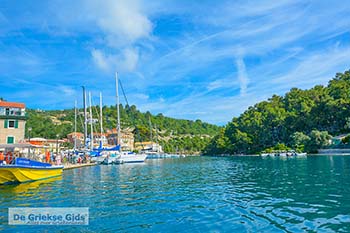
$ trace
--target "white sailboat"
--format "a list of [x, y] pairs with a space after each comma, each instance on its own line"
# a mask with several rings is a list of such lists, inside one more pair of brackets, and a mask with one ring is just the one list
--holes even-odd
[[[99, 115], [100, 129], [99, 148], [96, 148], [95, 151], [97, 151], [96, 156], [92, 157], [91, 160], [100, 164], [102, 163], [109, 164], [113, 163], [115, 161], [113, 158], [115, 156], [110, 156], [111, 153], [108, 153], [108, 151], [104, 151], [103, 147], [104, 143], [106, 140], [103, 129], [103, 112], [102, 114], [103, 108], [102, 98], [102, 94], [100, 91], [100, 110]], [[112, 157], [111, 159], [105, 159], [109, 156]]]
[[119, 98], [119, 86], [118, 75], [116, 72], [116, 89], [117, 109], [117, 118], [118, 116], [117, 123], [117, 143], [120, 147], [119, 148], [119, 155], [116, 160], [116, 163], [137, 163], [144, 162], [146, 159], [147, 155], [144, 153], [125, 152], [121, 151], [121, 142], [120, 137], [121, 133], [120, 126], [120, 121]]

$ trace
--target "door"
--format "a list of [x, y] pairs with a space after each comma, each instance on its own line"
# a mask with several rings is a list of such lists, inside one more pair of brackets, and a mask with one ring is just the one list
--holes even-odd
[[12, 136], [8, 136], [7, 139], [7, 144], [13, 144], [14, 142], [14, 137]]

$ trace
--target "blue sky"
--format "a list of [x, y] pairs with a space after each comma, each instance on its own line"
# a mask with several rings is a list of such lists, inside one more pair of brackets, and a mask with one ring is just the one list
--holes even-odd
[[114, 72], [118, 72], [130, 104], [134, 104], [142, 111], [149, 111], [154, 114], [162, 113], [167, 116], [184, 119], [197, 119], [221, 125], [226, 123], [252, 105], [268, 98], [273, 94], [283, 94], [293, 87], [306, 89], [318, 84], [325, 85], [336, 73], [350, 69], [350, 5], [345, 1], [299, 1], [295, 0], [267, 1], [208, 1], [152, 0], [102, 1], [92, 0], [8, 1], [0, 0], [0, 96], [8, 100], [25, 102], [29, 108], [52, 109], [72, 108], [76, 99], [81, 106], [81, 84], [92, 92], [94, 103], [98, 103], [99, 91], [103, 93], [105, 105], [115, 104]]

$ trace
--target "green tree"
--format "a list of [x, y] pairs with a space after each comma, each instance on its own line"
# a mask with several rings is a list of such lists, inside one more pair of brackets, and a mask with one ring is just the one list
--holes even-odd
[[330, 141], [331, 137], [328, 133], [329, 132], [325, 131], [312, 130], [310, 134], [310, 140], [306, 147], [307, 152], [316, 153], [317, 153], [317, 149], [321, 148], [330, 144], [329, 139]]
[[250, 107], [238, 117], [233, 118], [225, 127], [224, 136], [228, 139], [227, 148], [222, 148], [217, 141], [222, 141], [223, 137], [219, 136], [213, 138], [209, 145], [212, 151], [222, 151], [226, 150], [233, 154], [236, 153], [258, 153], [267, 148], [273, 148], [279, 144], [283, 144], [289, 147], [293, 147], [299, 150], [305, 150], [311, 152], [315, 152], [319, 148], [325, 146], [331, 134], [334, 135], [346, 133], [350, 133], [350, 70], [343, 73], [339, 73], [331, 80], [327, 86], [318, 85], [308, 90], [302, 90], [297, 88], [293, 88], [283, 96], [274, 95], [266, 101], [263, 101]]
[[292, 142], [292, 146], [296, 151], [300, 152], [304, 152], [305, 148], [305, 146], [309, 144], [311, 139], [310, 138], [310, 137], [301, 132], [294, 132], [291, 138]]
[[[121, 125], [122, 129], [129, 128], [134, 128], [135, 137], [135, 141], [150, 141], [150, 131], [153, 130], [153, 141], [158, 140], [164, 148], [166, 152], [175, 152], [177, 147], [180, 151], [192, 152], [200, 152], [209, 143], [210, 139], [220, 131], [221, 127], [203, 122], [199, 120], [194, 121], [170, 118], [161, 114], [153, 115], [150, 112], [142, 113], [138, 110], [135, 105], [129, 106], [120, 105]], [[26, 137], [34, 137], [55, 138], [58, 133], [62, 139], [74, 130], [74, 109], [42, 111], [27, 109]], [[103, 123], [105, 131], [116, 127], [117, 123], [117, 111], [116, 106], [103, 106]], [[83, 133], [83, 109], [79, 109], [77, 131]], [[98, 106], [92, 108], [93, 118], [98, 119], [99, 117]], [[149, 119], [150, 119], [154, 128], [150, 130]], [[99, 127], [95, 125], [95, 131], [99, 132]], [[28, 127], [32, 128], [29, 135]]]

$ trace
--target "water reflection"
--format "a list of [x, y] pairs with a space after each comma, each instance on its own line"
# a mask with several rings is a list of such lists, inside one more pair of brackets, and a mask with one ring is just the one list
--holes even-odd
[[63, 180], [61, 176], [57, 176], [52, 178], [23, 183], [14, 184], [6, 185], [1, 185], [0, 187], [0, 191], [2, 195], [7, 196], [12, 196], [14, 197], [18, 196], [25, 197], [31, 197], [36, 195], [42, 192], [41, 188], [45, 187], [46, 188], [50, 187], [51, 186], [53, 182], [59, 181]]

